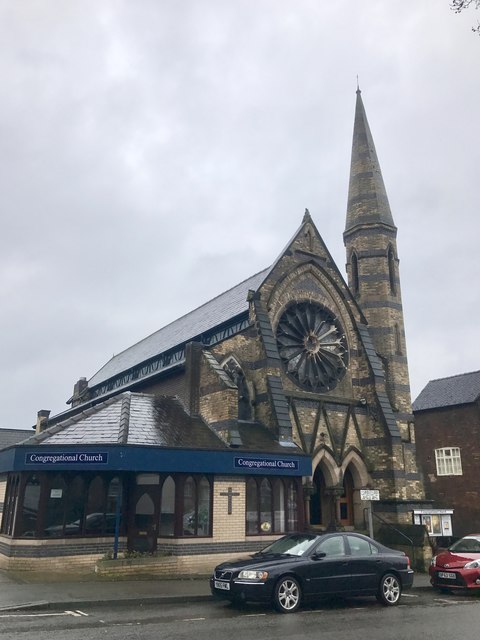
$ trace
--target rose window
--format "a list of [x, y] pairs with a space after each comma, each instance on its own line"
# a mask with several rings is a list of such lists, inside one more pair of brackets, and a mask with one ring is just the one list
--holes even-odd
[[345, 374], [348, 358], [347, 342], [344, 332], [337, 318], [327, 309], [319, 304], [311, 302], [304, 302], [290, 305], [281, 316], [277, 329], [276, 335], [279, 354], [288, 374], [301, 386], [311, 391], [322, 392], [332, 390]]

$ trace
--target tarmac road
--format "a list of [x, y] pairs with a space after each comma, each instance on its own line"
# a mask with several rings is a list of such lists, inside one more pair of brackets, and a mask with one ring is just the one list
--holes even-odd
[[24, 636], [31, 636], [38, 640], [95, 640], [102, 638], [109, 640], [160, 640], [164, 639], [173, 640], [218, 640], [304, 640], [309, 637], [325, 640], [386, 640], [404, 638], [446, 640], [462, 637], [477, 637], [480, 626], [480, 598], [473, 596], [443, 596], [432, 590], [424, 589], [404, 594], [399, 605], [391, 608], [384, 607], [371, 598], [327, 601], [301, 610], [295, 614], [285, 615], [274, 612], [270, 607], [252, 606], [237, 607], [210, 599], [203, 602], [150, 604], [144, 605], [134, 602], [124, 602], [119, 606], [112, 602], [102, 602], [84, 609], [27, 610], [0, 612], [0, 632], [2, 640], [18, 640]]

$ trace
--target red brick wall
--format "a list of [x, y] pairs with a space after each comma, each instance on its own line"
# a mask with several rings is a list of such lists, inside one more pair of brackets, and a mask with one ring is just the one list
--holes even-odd
[[[480, 407], [476, 404], [471, 404], [418, 412], [415, 413], [417, 462], [424, 475], [426, 498], [435, 500], [434, 508], [454, 508], [453, 523], [453, 536], [458, 537], [475, 532], [480, 532]], [[435, 448], [460, 447], [463, 475], [438, 476], [436, 471]]]

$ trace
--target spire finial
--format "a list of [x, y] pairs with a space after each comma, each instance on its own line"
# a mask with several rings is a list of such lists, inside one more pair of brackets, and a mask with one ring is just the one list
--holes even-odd
[[309, 211], [308, 208], [305, 208], [305, 211], [303, 219], [303, 223], [312, 221], [311, 220], [311, 216]]
[[356, 93], [358, 94], [362, 93], [361, 92], [359, 85], [359, 78], [358, 73], [356, 77], [357, 79], [357, 88]]

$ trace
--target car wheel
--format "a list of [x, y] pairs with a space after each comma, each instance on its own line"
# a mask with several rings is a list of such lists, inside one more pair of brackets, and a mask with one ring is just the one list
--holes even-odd
[[387, 573], [381, 579], [377, 595], [377, 600], [386, 606], [392, 606], [398, 604], [401, 594], [401, 583], [397, 576], [391, 573]]
[[279, 580], [275, 588], [274, 595], [274, 605], [277, 610], [282, 613], [291, 613], [297, 610], [301, 603], [301, 588], [298, 581], [293, 576], [285, 576]]

